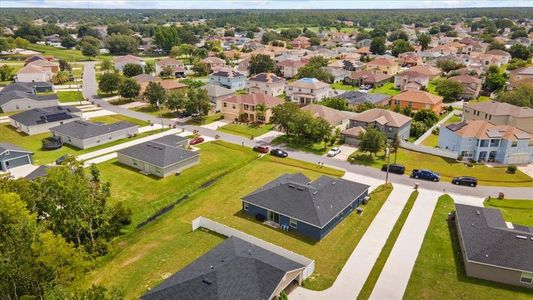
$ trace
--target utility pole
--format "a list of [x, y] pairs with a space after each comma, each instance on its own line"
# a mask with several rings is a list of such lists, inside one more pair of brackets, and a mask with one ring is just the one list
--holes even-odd
[[386, 176], [386, 180], [385, 185], [389, 184], [388, 183], [389, 172], [390, 164], [390, 149], [388, 145], [387, 145], [386, 149], [387, 161]]

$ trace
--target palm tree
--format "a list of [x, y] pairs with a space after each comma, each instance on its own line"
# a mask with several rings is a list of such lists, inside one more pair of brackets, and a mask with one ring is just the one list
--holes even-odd
[[265, 120], [266, 113], [267, 109], [266, 105], [262, 103], [258, 103], [255, 108], [257, 112], [257, 122], [264, 122]]

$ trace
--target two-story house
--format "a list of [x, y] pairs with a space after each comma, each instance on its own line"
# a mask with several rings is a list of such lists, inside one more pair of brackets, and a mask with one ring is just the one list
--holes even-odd
[[286, 60], [279, 61], [277, 64], [280, 69], [281, 73], [284, 78], [291, 78], [295, 77], [301, 67], [305, 66], [308, 62], [301, 60], [290, 59], [286, 59]]
[[272, 96], [277, 96], [281, 95], [285, 91], [286, 81], [284, 78], [280, 77], [273, 73], [261, 73], [250, 77], [247, 81], [247, 88], [248, 92], [253, 94], [260, 93]]
[[422, 57], [420, 56], [415, 52], [403, 52], [405, 53], [400, 53], [398, 57], [398, 61], [400, 65], [406, 67], [410, 67], [422, 64]]
[[376, 128], [385, 133], [388, 139], [394, 139], [397, 134], [400, 139], [404, 140], [408, 139], [410, 134], [411, 118], [404, 115], [386, 109], [374, 108], [360, 113], [350, 118], [349, 128], [358, 127], [366, 128], [371, 127]]
[[485, 120], [496, 125], [510, 125], [533, 135], [533, 109], [526, 107], [521, 107], [502, 102], [492, 101], [486, 101], [475, 104], [465, 103], [463, 109], [463, 119], [467, 121], [472, 120]]
[[414, 111], [425, 109], [433, 110], [436, 114], [440, 114], [443, 109], [443, 97], [431, 94], [427, 92], [423, 91], [415, 91], [409, 90], [401, 93], [397, 95], [392, 96], [390, 104], [391, 111], [397, 107], [402, 109], [407, 107]]
[[369, 71], [376, 70], [382, 73], [390, 75], [394, 75], [398, 73], [400, 69], [400, 67], [397, 62], [391, 59], [383, 57], [379, 57], [371, 61], [366, 64], [366, 70]]
[[394, 79], [394, 83], [395, 87], [400, 89], [401, 91], [412, 90], [418, 90], [427, 88], [429, 81], [429, 77], [426, 75], [416, 71], [407, 70], [397, 74]]
[[325, 98], [329, 97], [331, 93], [331, 90], [328, 84], [319, 80], [315, 78], [303, 78], [296, 81], [288, 83], [285, 91], [290, 100], [301, 105], [304, 105], [318, 102]]
[[449, 79], [460, 83], [463, 88], [463, 92], [458, 96], [463, 99], [474, 99], [478, 97], [482, 86], [482, 80], [476, 77], [468, 75], [458, 75], [460, 76], [456, 76], [449, 78]]
[[[234, 121], [251, 122], [256, 122], [269, 123], [272, 115], [272, 108], [283, 103], [284, 101], [276, 97], [269, 95], [258, 93], [257, 94], [237, 95], [232, 96], [218, 100], [219, 102], [217, 105], [220, 109], [225, 119]], [[257, 108], [260, 104], [264, 106], [264, 112]]]
[[246, 89], [246, 79], [245, 75], [237, 71], [232, 69], [228, 69], [224, 68], [219, 70], [212, 73], [208, 76], [208, 80], [210, 84], [216, 84], [233, 90]]
[[156, 61], [155, 65], [156, 75], [161, 75], [161, 72], [167, 69], [173, 70], [172, 71], [172, 75], [176, 77], [176, 78], [180, 78], [185, 77], [185, 71], [184, 64], [180, 61], [176, 59], [170, 58], [165, 58], [160, 60]]

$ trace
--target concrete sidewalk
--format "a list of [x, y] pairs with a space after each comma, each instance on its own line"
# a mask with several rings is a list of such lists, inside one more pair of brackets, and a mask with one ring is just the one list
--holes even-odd
[[370, 299], [388, 300], [397, 299], [402, 299], [404, 292], [406, 288], [418, 254], [423, 242], [425, 234], [430, 222], [438, 198], [441, 194], [440, 192], [427, 190], [419, 189], [419, 194], [415, 203], [405, 223], [373, 290]]
[[[394, 225], [413, 190], [412, 188], [404, 185], [396, 184], [392, 192], [372, 222], [362, 238], [343, 267], [336, 280], [331, 287], [323, 291], [312, 291], [299, 286], [289, 295], [289, 299], [326, 299], [324, 300], [356, 299], [376, 261]], [[369, 182], [370, 185], [375, 186], [376, 182]], [[358, 180], [364, 180], [359, 174]]]

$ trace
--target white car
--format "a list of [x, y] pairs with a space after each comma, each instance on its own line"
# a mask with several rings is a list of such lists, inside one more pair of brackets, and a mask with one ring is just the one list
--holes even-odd
[[337, 147], [335, 147], [331, 149], [327, 154], [328, 157], [333, 157], [339, 154], [340, 152], [341, 154], [341, 150]]

